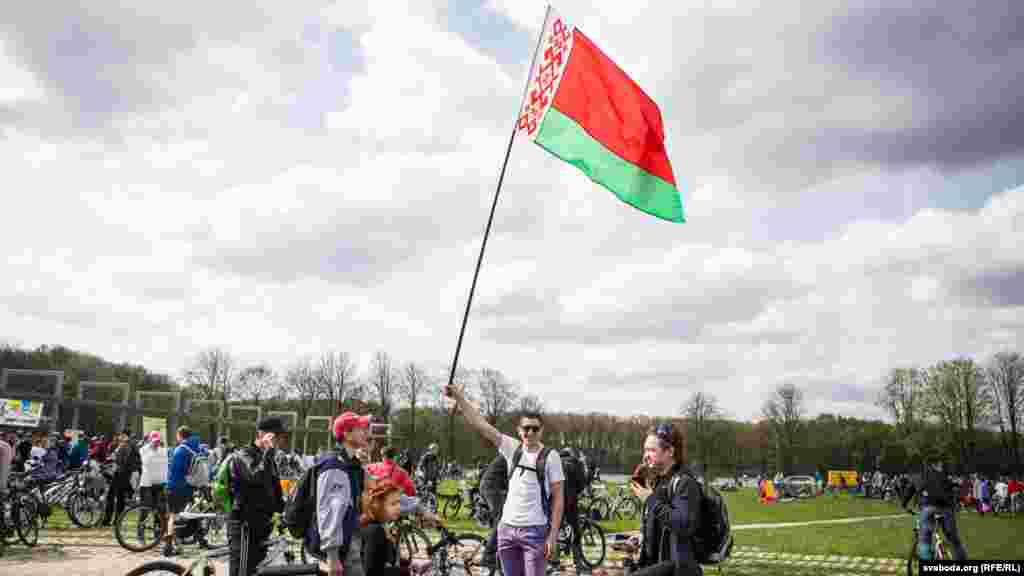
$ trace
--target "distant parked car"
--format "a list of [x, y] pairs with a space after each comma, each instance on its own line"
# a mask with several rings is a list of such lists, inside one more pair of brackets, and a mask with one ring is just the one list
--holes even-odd
[[797, 475], [784, 478], [782, 484], [782, 492], [784, 497], [800, 498], [813, 497], [815, 494], [816, 481], [813, 476]]

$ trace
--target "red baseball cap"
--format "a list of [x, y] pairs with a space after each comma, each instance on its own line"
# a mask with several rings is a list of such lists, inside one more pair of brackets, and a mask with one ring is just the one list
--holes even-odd
[[339, 439], [343, 438], [345, 433], [356, 428], [369, 428], [372, 416], [368, 415], [359, 416], [353, 412], [345, 412], [333, 420], [333, 431], [335, 438]]

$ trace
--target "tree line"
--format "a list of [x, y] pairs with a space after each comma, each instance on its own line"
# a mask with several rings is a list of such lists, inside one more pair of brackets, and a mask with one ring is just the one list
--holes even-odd
[[[780, 384], [765, 401], [759, 417], [749, 423], [730, 418], [719, 397], [701, 392], [692, 393], [680, 406], [672, 422], [687, 431], [689, 461], [706, 474], [808, 474], [827, 469], [880, 469], [896, 473], [913, 467], [927, 450], [939, 451], [959, 470], [995, 473], [1020, 472], [1020, 424], [1024, 409], [1024, 361], [1017, 352], [999, 352], [981, 365], [968, 357], [941, 362], [926, 368], [898, 367], [886, 374], [877, 400], [892, 422], [854, 418], [830, 413], [808, 417], [803, 389], [795, 383]], [[265, 363], [245, 364], [221, 347], [205, 349], [189, 360], [179, 377], [154, 373], [141, 366], [111, 363], [96, 356], [57, 346], [29, 350], [0, 344], [0, 367], [64, 370], [66, 395], [72, 396], [81, 380], [128, 382], [134, 390], [162, 391], [179, 390], [192, 398], [298, 412], [301, 423], [308, 416], [331, 416], [345, 409], [369, 411], [391, 423], [398, 445], [418, 452], [433, 441], [442, 446], [444, 455], [465, 464], [491, 459], [493, 451], [443, 402], [439, 388], [448, 375], [414, 362], [401, 362], [382, 350], [375, 353], [364, 368], [349, 353], [334, 351], [299, 359], [278, 372]], [[642, 416], [625, 417], [595, 413], [545, 413], [545, 442], [556, 446], [571, 445], [584, 450], [607, 471], [628, 471], [639, 462], [644, 434], [655, 419]], [[536, 395], [524, 394], [514, 380], [498, 369], [485, 368], [457, 370], [456, 379], [491, 423], [511, 433], [519, 411], [544, 411], [544, 404]]]

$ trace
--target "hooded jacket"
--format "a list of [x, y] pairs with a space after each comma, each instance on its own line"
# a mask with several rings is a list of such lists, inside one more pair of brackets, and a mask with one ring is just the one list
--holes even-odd
[[192, 452], [198, 453], [200, 451], [199, 444], [200, 444], [198, 436], [191, 436], [182, 443], [186, 446], [180, 445], [176, 447], [171, 458], [167, 484], [168, 490], [178, 496], [191, 497], [193, 492], [193, 487], [184, 480], [191, 464]]

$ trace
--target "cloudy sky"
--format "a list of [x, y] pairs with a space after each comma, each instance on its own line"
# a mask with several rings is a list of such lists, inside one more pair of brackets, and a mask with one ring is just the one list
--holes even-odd
[[[873, 391], [888, 368], [1020, 348], [1024, 329], [1024, 107], [1024, 3], [1014, 0], [975, 3], [871, 0], [863, 2], [587, 2], [567, 0], [557, 7], [637, 80], [662, 108], [671, 157], [690, 222], [672, 225], [634, 210], [524, 139], [514, 146], [463, 349], [462, 366], [498, 368], [554, 409], [670, 415], [693, 390], [712, 392], [735, 418], [751, 418], [777, 383], [793, 382], [805, 388], [810, 410], [874, 417]], [[58, 343], [177, 375], [203, 347], [222, 345], [246, 362], [267, 361], [279, 368], [304, 355], [342, 349], [366, 359], [377, 348], [441, 371], [451, 359], [491, 198], [545, 6], [537, 0], [418, 0], [405, 2], [82, 2], [82, 6], [17, 3], [0, 20], [0, 256], [6, 264], [0, 291], [0, 339], [26, 346]]]

